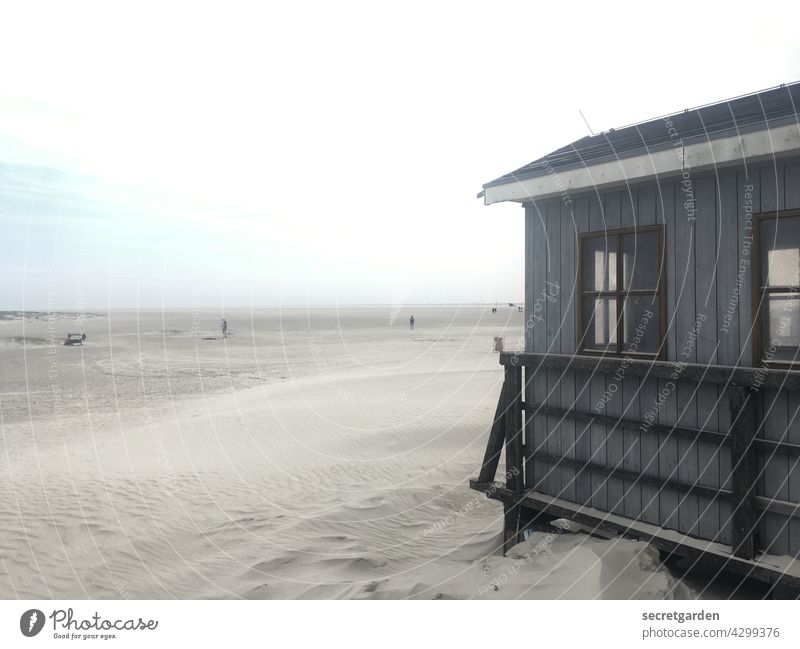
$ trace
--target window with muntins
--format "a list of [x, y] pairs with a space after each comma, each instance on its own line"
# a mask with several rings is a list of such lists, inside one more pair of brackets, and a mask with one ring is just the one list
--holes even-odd
[[800, 212], [784, 213], [774, 213], [757, 216], [758, 258], [755, 275], [756, 303], [754, 328], [756, 332], [756, 363], [788, 368], [800, 363]]
[[580, 235], [578, 315], [578, 352], [583, 353], [596, 353], [608, 355], [659, 357], [663, 350], [664, 329], [663, 250], [663, 226], [649, 226]]

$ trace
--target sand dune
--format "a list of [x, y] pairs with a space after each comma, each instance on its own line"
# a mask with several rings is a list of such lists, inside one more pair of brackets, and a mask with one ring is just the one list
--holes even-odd
[[[438, 598], [669, 597], [694, 595], [661, 567], [651, 547], [625, 540], [605, 540], [556, 530], [536, 532], [507, 557], [499, 556], [500, 507], [465, 486], [478, 467], [502, 378], [490, 341], [500, 332], [515, 338], [522, 315], [510, 311], [493, 317], [482, 309], [416, 309], [418, 327], [411, 332], [403, 320], [370, 310], [341, 314], [265, 313], [226, 340], [202, 341], [212, 324], [188, 327], [193, 314], [114, 314], [88, 322], [88, 343], [80, 349], [57, 347], [57, 376], [48, 375], [48, 349], [8, 348], [2, 352], [3, 457], [0, 463], [0, 594], [6, 597], [97, 597]], [[1, 336], [44, 335], [52, 323], [37, 322], [38, 331], [16, 322], [2, 324]]]

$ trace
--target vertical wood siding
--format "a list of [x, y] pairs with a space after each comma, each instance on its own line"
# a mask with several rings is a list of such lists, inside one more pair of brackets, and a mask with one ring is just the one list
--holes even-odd
[[[752, 215], [773, 210], [800, 208], [800, 161], [742, 167], [692, 175], [688, 184], [679, 178], [572, 196], [567, 203], [558, 198], [526, 205], [525, 235], [526, 247], [526, 349], [531, 352], [571, 354], [576, 352], [578, 234], [657, 224], [665, 225], [666, 361], [748, 366], [752, 365]], [[731, 455], [729, 447], [641, 429], [630, 430], [595, 422], [591, 424], [528, 411], [526, 425], [526, 444], [542, 453], [715, 488], [730, 489]], [[670, 381], [584, 372], [561, 373], [557, 369], [530, 373], [525, 395], [526, 401], [641, 421], [649, 411], [658, 423], [727, 432], [731, 423], [725, 386], [679, 382], [675, 391], [668, 390]], [[655, 487], [593, 471], [562, 467], [535, 457], [526, 467], [526, 486], [561, 498], [727, 544], [731, 541], [732, 503]], [[800, 394], [779, 390], [763, 390], [756, 401], [761, 423], [758, 435], [767, 439], [800, 443]], [[800, 459], [778, 455], [762, 458], [758, 495], [800, 503]], [[771, 553], [800, 556], [800, 518], [764, 512], [759, 523], [761, 547]], [[554, 287], [558, 287], [557, 299], [548, 299]]]

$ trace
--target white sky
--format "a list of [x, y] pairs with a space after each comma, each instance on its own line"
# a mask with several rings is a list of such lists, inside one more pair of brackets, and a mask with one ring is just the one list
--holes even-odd
[[[281, 2], [266, 8], [226, 2], [213, 7], [131, 3], [126, 13], [108, 3], [23, 3], [2, 10], [0, 25], [0, 164], [0, 241], [0, 309], [147, 306], [464, 302], [521, 300], [523, 280], [523, 212], [516, 204], [485, 207], [475, 198], [482, 184], [587, 133], [580, 108], [595, 132], [800, 78], [799, 3], [728, 3], [706, 8], [703, 3], [546, 3], [493, 1], [482, 3]], [[56, 168], [60, 176], [37, 168]]]

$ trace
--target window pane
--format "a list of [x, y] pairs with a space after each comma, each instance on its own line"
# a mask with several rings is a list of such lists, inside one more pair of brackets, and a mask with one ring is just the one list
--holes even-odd
[[617, 317], [616, 298], [598, 298], [584, 297], [583, 302], [583, 321], [586, 333], [583, 344], [583, 349], [600, 350], [616, 351], [616, 337]]
[[611, 237], [594, 237], [584, 240], [583, 257], [583, 291], [616, 291], [616, 251], [617, 239], [615, 235]]
[[796, 286], [800, 284], [800, 217], [784, 217], [777, 219], [769, 219], [762, 222], [760, 235], [761, 277], [766, 286]]
[[800, 296], [796, 293], [773, 293], [764, 295], [765, 303], [763, 325], [763, 350], [764, 360], [771, 361], [789, 361], [800, 360], [800, 356], [795, 358], [800, 341]]
[[623, 309], [623, 342], [622, 349], [627, 352], [638, 353], [657, 353], [659, 348], [660, 310], [657, 296], [645, 296], [639, 295], [626, 297]]
[[623, 235], [623, 255], [622, 262], [623, 284], [626, 289], [638, 290], [642, 289], [653, 290], [657, 289], [658, 282], [660, 257], [658, 232], [648, 232]]

